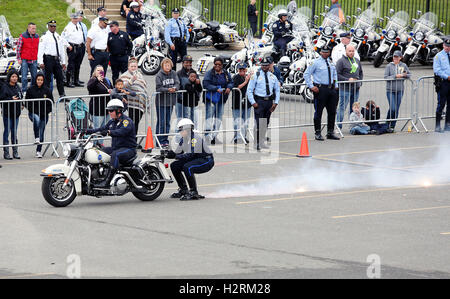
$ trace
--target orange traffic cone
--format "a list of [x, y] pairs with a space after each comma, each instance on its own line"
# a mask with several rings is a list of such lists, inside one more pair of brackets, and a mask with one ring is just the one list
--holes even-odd
[[153, 149], [154, 147], [153, 137], [151, 128], [149, 125], [147, 132], [146, 141], [144, 149], [145, 150]]
[[306, 132], [303, 132], [303, 134], [301, 144], [300, 153], [296, 156], [299, 157], [311, 157], [309, 153], [307, 137]]

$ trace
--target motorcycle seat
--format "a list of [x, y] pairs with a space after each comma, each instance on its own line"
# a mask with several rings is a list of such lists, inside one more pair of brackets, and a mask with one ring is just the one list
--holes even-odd
[[211, 27], [213, 29], [218, 29], [220, 25], [220, 23], [216, 21], [209, 21], [211, 22], [207, 22], [207, 26]]
[[236, 27], [237, 23], [233, 22], [231, 22], [231, 23], [226, 21], [225, 20], [224, 25], [231, 27], [231, 28]]
[[220, 57], [225, 61], [230, 60], [232, 56], [232, 54], [222, 54], [218, 56]]

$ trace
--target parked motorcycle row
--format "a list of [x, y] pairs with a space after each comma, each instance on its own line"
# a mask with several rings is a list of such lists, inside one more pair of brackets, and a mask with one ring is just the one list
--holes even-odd
[[16, 50], [16, 40], [12, 36], [10, 32], [8, 24], [5, 17], [2, 15], [0, 15], [0, 76], [6, 75], [8, 71], [12, 68], [20, 69], [20, 65], [17, 63], [15, 48]]

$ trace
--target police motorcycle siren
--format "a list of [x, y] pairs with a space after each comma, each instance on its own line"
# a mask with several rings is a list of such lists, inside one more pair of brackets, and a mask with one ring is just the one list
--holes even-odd
[[[394, 16], [391, 17], [387, 16], [384, 18], [388, 20], [386, 27], [382, 30], [381, 41], [380, 45], [377, 50], [374, 54], [374, 58], [373, 65], [376, 67], [382, 66], [381, 65], [385, 59], [392, 62], [393, 54], [396, 50], [400, 50], [403, 54], [404, 47], [408, 41], [407, 27], [409, 22], [409, 16], [407, 12], [403, 11], [399, 11], [394, 14], [395, 11], [392, 8], [389, 13]], [[385, 20], [380, 18], [379, 20], [381, 21]]]
[[[408, 44], [404, 53], [403, 62], [409, 66], [413, 62], [417, 61], [423, 65], [432, 64], [434, 56], [442, 49], [443, 42], [442, 33], [437, 26], [438, 18], [433, 12], [426, 12], [419, 20], [415, 19], [411, 20], [415, 24], [412, 31], [409, 33]], [[441, 28], [445, 27], [445, 23], [440, 23]], [[419, 17], [422, 13], [418, 11], [417, 13]]]
[[339, 12], [339, 8], [334, 8], [330, 10], [328, 6], [325, 6], [326, 13], [321, 13], [324, 19], [321, 25], [315, 30], [316, 34], [316, 38], [314, 41], [316, 51], [320, 52], [320, 49], [327, 45], [331, 49], [338, 44], [336, 39], [344, 30], [340, 22]]
[[10, 69], [15, 68], [20, 72], [20, 66], [17, 61], [16, 54], [16, 48], [15, 41], [12, 36], [10, 32], [8, 24], [5, 17], [2, 15], [0, 15], [0, 75], [6, 75]]
[[376, 14], [375, 10], [370, 7], [362, 12], [361, 8], [357, 8], [358, 15], [353, 16], [356, 20], [350, 31], [352, 33], [351, 42], [355, 45], [355, 49], [357, 50], [361, 60], [366, 60], [370, 58], [377, 49], [379, 45], [380, 40], [380, 36], [375, 30], [377, 27], [377, 21]]

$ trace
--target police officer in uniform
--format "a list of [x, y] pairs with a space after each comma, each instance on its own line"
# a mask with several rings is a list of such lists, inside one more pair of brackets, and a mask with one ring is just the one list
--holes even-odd
[[317, 58], [306, 70], [304, 74], [305, 82], [314, 94], [314, 102], [315, 112], [314, 117], [315, 139], [321, 141], [325, 141], [321, 133], [321, 122], [323, 109], [326, 108], [328, 116], [328, 127], [327, 139], [339, 140], [340, 138], [334, 134], [334, 130], [336, 115], [336, 111], [338, 99], [337, 82], [337, 73], [334, 62], [333, 64], [329, 58], [330, 54], [330, 49], [328, 46], [324, 46], [320, 53], [321, 57]]
[[66, 86], [70, 88], [77, 86], [84, 86], [79, 83], [78, 78], [83, 57], [84, 57], [84, 41], [85, 41], [83, 29], [79, 23], [79, 14], [71, 14], [71, 21], [64, 29], [61, 36], [71, 45], [71, 49], [67, 49], [68, 61], [68, 65], [66, 75]]
[[[86, 51], [86, 44], [88, 32], [87, 26], [83, 23], [84, 15], [84, 13], [81, 9], [78, 13], [79, 18], [78, 19], [78, 26], [79, 24], [83, 31], [83, 43], [81, 47], [81, 50], [82, 54], [80, 58], [81, 59], [80, 66], [84, 58]], [[77, 73], [77, 70], [74, 75], [75, 77], [74, 79], [75, 83], [76, 87], [77, 86], [76, 83], [82, 85], [86, 82], [81, 81], [80, 78], [79, 73], [79, 69]]]
[[127, 32], [130, 36], [132, 40], [144, 34], [142, 20], [143, 22], [143, 17], [139, 10], [139, 5], [137, 2], [133, 1], [130, 5], [130, 11], [128, 15], [127, 14], [126, 28]]
[[91, 71], [90, 76], [92, 75], [94, 68], [98, 65], [102, 65], [106, 76], [109, 60], [109, 54], [107, 49], [108, 35], [109, 34], [108, 19], [101, 17], [97, 26], [92, 26], [88, 33], [88, 36], [86, 46], [86, 51], [88, 54], [88, 58], [90, 61]]
[[255, 136], [256, 134], [256, 144], [255, 146], [258, 151], [262, 148], [269, 148], [265, 145], [264, 141], [266, 137], [266, 132], [270, 119], [271, 113], [274, 112], [278, 104], [280, 97], [280, 85], [276, 76], [270, 72], [270, 66], [272, 62], [271, 57], [265, 57], [261, 63], [261, 69], [256, 72], [250, 79], [247, 89], [247, 98], [252, 106], [254, 107], [254, 111], [256, 127]]
[[170, 46], [169, 53], [173, 63], [173, 69], [176, 70], [176, 66], [178, 54], [182, 57], [187, 56], [187, 48], [186, 41], [189, 40], [189, 32], [187, 27], [181, 19], [179, 18], [180, 12], [178, 8], [174, 8], [172, 11], [172, 18], [168, 22], [165, 28], [165, 41]]
[[112, 77], [114, 84], [120, 73], [126, 73], [128, 66], [128, 59], [131, 54], [132, 49], [133, 45], [129, 36], [126, 32], [120, 30], [118, 21], [111, 21], [110, 26], [111, 32], [109, 33], [108, 40], [107, 44], [110, 55], [110, 61], [112, 72]]
[[[171, 198], [180, 198], [180, 200], [197, 200], [205, 197], [198, 194], [197, 186], [195, 177], [195, 173], [205, 173], [211, 170], [214, 165], [214, 158], [211, 150], [202, 136], [194, 132], [194, 124], [190, 119], [184, 118], [179, 121], [177, 126], [181, 136], [181, 138], [175, 151], [169, 151], [166, 158], [173, 159], [177, 159], [170, 166], [179, 188], [178, 192], [172, 194]], [[186, 183], [186, 179], [189, 186], [189, 191]]]
[[[38, 52], [38, 63], [41, 69], [43, 69], [45, 74], [45, 83], [49, 89], [52, 79], [52, 74], [56, 80], [58, 92], [60, 97], [65, 96], [63, 71], [66, 67], [65, 63], [66, 58], [65, 47], [67, 43], [56, 31], [56, 20], [52, 20], [47, 23], [48, 26], [48, 30], [45, 35], [41, 37]], [[72, 46], [68, 46], [68, 50], [72, 50]]]
[[110, 135], [112, 139], [111, 147], [104, 148], [101, 150], [111, 156], [111, 168], [105, 180], [95, 187], [100, 188], [107, 188], [115, 174], [119, 168], [120, 164], [125, 162], [136, 156], [136, 145], [137, 147], [135, 128], [133, 121], [127, 116], [123, 114], [124, 106], [122, 101], [118, 99], [113, 99], [108, 102], [107, 109], [111, 118], [111, 120], [105, 125], [99, 128], [85, 130], [84, 133], [91, 134], [99, 132], [104, 136]]
[[285, 56], [288, 43], [293, 40], [294, 36], [286, 36], [286, 34], [292, 33], [292, 29], [293, 27], [291, 22], [287, 20], [288, 18], [288, 13], [285, 9], [281, 9], [278, 14], [279, 19], [274, 23], [272, 27], [272, 31], [274, 36], [274, 43], [279, 49], [281, 53], [281, 56]]
[[436, 88], [438, 95], [438, 103], [436, 113], [436, 125], [435, 132], [441, 132], [441, 123], [442, 113], [445, 106], [446, 106], [445, 131], [450, 131], [450, 39], [444, 39], [444, 45], [443, 50], [436, 55], [434, 59], [433, 69], [435, 76], [435, 80]]

